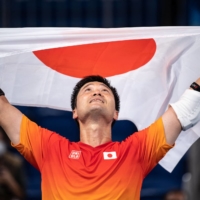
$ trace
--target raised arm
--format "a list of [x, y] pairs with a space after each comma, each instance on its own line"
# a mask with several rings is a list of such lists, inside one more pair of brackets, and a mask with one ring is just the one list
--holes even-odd
[[[196, 124], [197, 120], [200, 116], [200, 92], [196, 91], [192, 91], [194, 92], [190, 94], [189, 93], [185, 94], [177, 103], [172, 104], [172, 106], [169, 106], [168, 110], [163, 114], [162, 118], [164, 126], [167, 143], [173, 145], [175, 142], [182, 129], [185, 130], [192, 126]], [[195, 81], [200, 87], [200, 78]], [[193, 90], [192, 88], [189, 89]]]
[[22, 118], [22, 114], [18, 109], [11, 105], [3, 94], [3, 92], [0, 88], [0, 125], [5, 131], [8, 136], [12, 142], [14, 144], [18, 144], [20, 140], [20, 127]]

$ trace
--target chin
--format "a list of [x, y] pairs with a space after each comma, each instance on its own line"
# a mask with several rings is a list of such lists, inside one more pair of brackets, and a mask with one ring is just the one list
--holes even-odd
[[92, 108], [88, 113], [89, 115], [94, 116], [105, 116], [108, 114], [105, 112], [106, 111], [101, 108], [97, 107], [96, 108]]
[[88, 112], [92, 114], [93, 113], [94, 113], [98, 114], [99, 112], [99, 114], [102, 113], [103, 113], [103, 109], [100, 108], [100, 107], [97, 107], [93, 108]]

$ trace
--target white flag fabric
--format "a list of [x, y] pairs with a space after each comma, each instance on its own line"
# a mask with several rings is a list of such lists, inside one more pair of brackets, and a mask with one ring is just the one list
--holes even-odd
[[[110, 80], [112, 85], [116, 87], [119, 93], [121, 101], [121, 109], [119, 115], [119, 119], [126, 119], [132, 121], [137, 127], [140, 130], [148, 126], [164, 113], [170, 103], [176, 102], [183, 93], [190, 85], [194, 81], [200, 76], [200, 66], [199, 62], [200, 52], [200, 27], [153, 27], [151, 28], [117, 28], [105, 29], [83, 28], [4, 28], [0, 30], [0, 87], [4, 90], [9, 101], [14, 105], [37, 106], [55, 108], [65, 110], [71, 110], [70, 105], [70, 98], [74, 85], [84, 76], [92, 74], [98, 74], [106, 77]], [[196, 126], [187, 131], [181, 133], [177, 140], [174, 148], [170, 150], [160, 163], [165, 169], [171, 172], [184, 154], [188, 149], [200, 136], [200, 122]]]

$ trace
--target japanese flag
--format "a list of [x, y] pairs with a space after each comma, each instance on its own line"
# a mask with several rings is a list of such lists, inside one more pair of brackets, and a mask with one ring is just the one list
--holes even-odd
[[103, 152], [104, 161], [105, 160], [112, 160], [117, 158], [117, 155], [115, 151], [111, 151], [113, 152]]
[[[121, 101], [121, 107], [119, 119], [126, 119], [132, 121], [137, 127], [140, 130], [148, 126], [164, 113], [170, 103], [176, 102], [185, 90], [194, 81], [200, 76], [200, 67], [199, 63], [200, 49], [200, 27], [157, 27], [152, 28], [127, 28], [105, 29], [75, 28], [34, 28], [0, 29], [0, 86], [5, 92], [8, 99], [11, 103], [16, 105], [39, 106], [55, 108], [65, 110], [71, 110], [70, 105], [70, 98], [73, 86], [84, 76], [94, 74], [98, 74], [108, 78], [112, 85], [116, 87], [119, 93]], [[200, 136], [200, 124], [185, 132], [182, 132], [177, 140], [174, 148], [167, 153], [160, 163], [167, 171], [172, 171], [180, 159], [188, 149]]]

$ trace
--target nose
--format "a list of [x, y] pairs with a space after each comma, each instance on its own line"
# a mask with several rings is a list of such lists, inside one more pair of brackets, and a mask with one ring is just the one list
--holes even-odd
[[94, 92], [93, 96], [102, 96], [100, 92]]
[[101, 91], [98, 89], [96, 89], [93, 94], [93, 96], [102, 96]]

